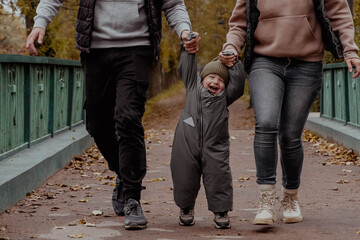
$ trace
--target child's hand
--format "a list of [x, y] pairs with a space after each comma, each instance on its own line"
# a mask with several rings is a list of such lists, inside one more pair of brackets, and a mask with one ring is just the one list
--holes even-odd
[[[228, 49], [225, 51], [223, 51], [219, 53], [219, 60], [225, 65], [229, 67], [232, 67], [235, 63], [236, 59], [238, 55], [236, 51], [237, 50], [232, 49]], [[234, 54], [231, 54], [232, 53]]]
[[191, 54], [198, 52], [199, 45], [201, 38], [199, 34], [200, 33], [195, 32], [191, 32], [197, 35], [195, 36], [197, 37], [190, 39], [192, 40], [188, 41], [187, 38], [190, 33], [190, 31], [186, 30], [184, 30], [181, 35], [182, 40], [184, 43], [184, 47], [187, 52]]

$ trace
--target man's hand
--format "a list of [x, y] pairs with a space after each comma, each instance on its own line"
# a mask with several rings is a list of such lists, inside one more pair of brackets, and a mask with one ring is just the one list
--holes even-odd
[[35, 27], [37, 28], [33, 28], [32, 32], [28, 35], [26, 43], [26, 48], [30, 53], [32, 55], [37, 55], [37, 51], [34, 45], [35, 39], [40, 44], [42, 44], [45, 34], [45, 30], [43, 28]]
[[353, 70], [353, 65], [354, 65], [356, 70], [354, 71], [356, 72], [354, 72], [352, 77], [355, 78], [359, 76], [360, 76], [360, 59], [356, 58], [350, 58], [352, 59], [348, 59], [347, 58], [346, 63], [348, 67], [349, 72], [352, 72]]
[[181, 38], [184, 43], [184, 47], [187, 52], [191, 54], [197, 53], [199, 49], [199, 45], [201, 38], [199, 34], [200, 33], [194, 32], [192, 33], [196, 34], [196, 37], [192, 39], [189, 41], [188, 42], [187, 37], [190, 32], [191, 31], [185, 30], [184, 30], [181, 35]]
[[[229, 67], [232, 67], [235, 63], [237, 56], [238, 58], [238, 54], [237, 51], [234, 49], [226, 49], [226, 50], [219, 53], [219, 60], [225, 65]], [[227, 53], [231, 53], [229, 52], [234, 53], [231, 55]]]

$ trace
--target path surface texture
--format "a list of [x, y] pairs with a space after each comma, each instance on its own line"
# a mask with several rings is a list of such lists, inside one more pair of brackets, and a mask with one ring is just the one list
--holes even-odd
[[[234, 209], [230, 214], [232, 229], [219, 230], [214, 227], [212, 212], [208, 211], [204, 189], [201, 187], [195, 207], [195, 225], [190, 227], [180, 226], [178, 222], [179, 208], [174, 204], [170, 168], [170, 158], [174, 131], [184, 100], [184, 91], [179, 95], [160, 101], [152, 114], [145, 119], [147, 156], [147, 174], [143, 183], [146, 188], [142, 193], [142, 207], [149, 222], [147, 229], [136, 231], [125, 230], [123, 225], [124, 217], [116, 216], [112, 210], [111, 197], [115, 179], [114, 173], [108, 170], [106, 162], [94, 146], [79, 156], [75, 156], [67, 166], [59, 171], [17, 204], [0, 215], [0, 239], [9, 239], [13, 240], [34, 239], [61, 240], [66, 239], [107, 240], [129, 239], [136, 240], [171, 240], [194, 239], [210, 240], [257, 239], [295, 240], [299, 239], [314, 240], [353, 240], [360, 239], [360, 167], [353, 163], [336, 164], [330, 154], [325, 154], [319, 147], [319, 143], [304, 141], [305, 158], [299, 195], [300, 206], [304, 217], [303, 223], [288, 224], [282, 223], [280, 203], [276, 200], [275, 207], [277, 220], [273, 226], [260, 226], [251, 224], [256, 212], [258, 196], [253, 149], [253, 114], [244, 101], [239, 100], [230, 107], [230, 122], [231, 150], [230, 159], [234, 190]], [[281, 182], [280, 163], [278, 173], [277, 195], [280, 196]]]

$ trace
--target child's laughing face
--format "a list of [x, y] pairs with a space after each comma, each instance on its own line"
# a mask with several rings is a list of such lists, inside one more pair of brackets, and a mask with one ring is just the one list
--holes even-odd
[[209, 74], [202, 81], [204, 88], [211, 92], [213, 95], [217, 95], [222, 92], [225, 88], [225, 84], [224, 81], [219, 75], [215, 74]]

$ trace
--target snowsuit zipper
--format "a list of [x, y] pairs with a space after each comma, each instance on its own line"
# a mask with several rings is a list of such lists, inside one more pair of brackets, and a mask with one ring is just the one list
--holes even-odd
[[200, 117], [199, 135], [199, 159], [202, 159], [202, 155], [203, 141], [203, 122], [202, 105], [202, 98], [200, 93], [199, 96], [199, 102], [198, 113]]

